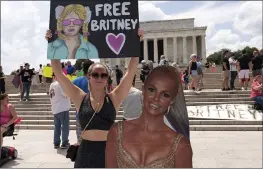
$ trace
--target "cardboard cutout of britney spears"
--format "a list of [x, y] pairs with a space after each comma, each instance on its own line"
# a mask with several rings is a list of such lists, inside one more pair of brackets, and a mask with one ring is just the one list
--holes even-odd
[[[56, 33], [58, 37], [55, 41], [48, 43], [48, 50], [47, 54], [49, 59], [99, 59], [99, 55], [97, 49], [93, 44], [88, 41], [88, 24], [91, 18], [91, 12], [89, 7], [85, 7], [79, 4], [71, 4], [64, 7], [60, 6], [56, 7], [55, 11], [57, 23], [57, 29]], [[83, 34], [80, 33], [81, 27]]]

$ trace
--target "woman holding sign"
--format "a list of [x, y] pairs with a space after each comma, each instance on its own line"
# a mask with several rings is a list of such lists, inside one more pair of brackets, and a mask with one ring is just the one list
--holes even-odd
[[[163, 65], [155, 68], [148, 76], [145, 81], [143, 89], [143, 106], [141, 116], [137, 119], [129, 121], [118, 122], [110, 129], [108, 136], [106, 151], [106, 168], [186, 168], [192, 168], [192, 151], [189, 136], [189, 121], [184, 96], [183, 90], [180, 79], [180, 74], [178, 70], [171, 66], [167, 66]], [[164, 115], [166, 117], [176, 131], [176, 132], [167, 126], [164, 122]]]
[[[79, 115], [79, 121], [83, 131], [81, 136], [82, 140], [77, 152], [74, 168], [105, 168], [105, 155], [106, 143], [108, 132], [111, 127], [115, 122], [116, 114], [127, 95], [132, 85], [133, 79], [137, 71], [137, 67], [139, 62], [139, 57], [132, 57], [130, 60], [127, 71], [119, 85], [111, 92], [107, 94], [107, 84], [109, 72], [106, 66], [100, 63], [96, 63], [90, 66], [88, 72], [89, 76], [88, 79], [90, 92], [87, 94], [77, 87], [73, 85], [71, 81], [63, 74], [60, 61], [55, 59], [51, 61], [53, 70], [57, 78], [57, 80], [62, 87], [65, 93], [74, 103]], [[49, 30], [46, 35], [46, 39], [51, 37]], [[143, 32], [139, 30], [139, 35], [142, 39]]]

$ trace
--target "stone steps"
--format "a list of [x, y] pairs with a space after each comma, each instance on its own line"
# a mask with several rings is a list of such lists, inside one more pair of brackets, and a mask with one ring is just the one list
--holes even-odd
[[[189, 123], [191, 125], [261, 125], [262, 127], [262, 121], [243, 121], [225, 120], [190, 120]], [[53, 125], [54, 123], [53, 119], [51, 120], [25, 120], [21, 121], [21, 125]], [[74, 119], [70, 119], [70, 125], [76, 125], [76, 120]], [[116, 119], [116, 121], [122, 120], [123, 116], [122, 115], [118, 115]]]
[[[51, 111], [51, 107], [50, 100], [48, 95], [44, 93], [39, 93], [37, 94], [31, 94], [31, 101], [27, 102], [24, 101], [20, 102], [20, 98], [19, 94], [13, 94], [9, 95], [9, 101], [15, 106], [18, 116], [22, 118], [21, 124], [16, 128], [21, 129], [36, 130], [53, 130], [54, 127], [53, 122], [54, 117]], [[223, 91], [219, 90], [205, 90], [198, 92], [194, 92], [190, 90], [185, 90], [184, 93], [187, 106], [213, 105], [218, 104], [254, 104], [249, 98], [250, 90], [242, 91]], [[212, 120], [202, 119], [190, 118], [190, 129], [193, 131], [209, 131], [213, 130], [226, 131], [235, 131], [240, 130], [249, 131], [262, 130], [262, 121], [249, 121], [227, 120]], [[76, 120], [74, 104], [72, 104], [70, 110], [70, 129], [73, 130], [75, 129], [75, 118]], [[123, 110], [121, 107], [117, 116], [116, 121], [122, 120], [123, 116]]]
[[[18, 114], [19, 117], [22, 118], [21, 124], [23, 124], [24, 121], [33, 121], [31, 122], [38, 121], [52, 121], [53, 123], [54, 115], [52, 113], [48, 115], [36, 115], [38, 114], [34, 115], [35, 114], [27, 115], [22, 115]], [[74, 120], [75, 122], [76, 118], [75, 114], [70, 114], [70, 120]], [[118, 120], [122, 119], [124, 117], [121, 115], [117, 115], [116, 118]]]
[[[190, 125], [190, 131], [263, 131], [263, 129], [262, 125]], [[17, 131], [22, 130], [54, 130], [54, 126], [52, 125], [20, 125], [17, 127]], [[70, 125], [70, 130], [76, 130], [76, 126], [74, 125]]]
[[251, 105], [255, 102], [251, 101], [228, 101], [212, 102], [206, 102], [200, 101], [202, 102], [187, 102], [187, 106], [194, 106], [207, 105], [211, 105], [226, 104], [247, 104]]
[[[198, 95], [194, 94], [196, 95], [185, 95], [186, 100], [187, 99], [198, 98], [202, 99], [211, 98], [248, 98], [249, 96], [249, 94], [219, 94], [203, 95]], [[41, 103], [45, 104], [46, 103], [50, 103], [50, 99], [48, 98], [35, 98], [31, 97], [31, 99], [30, 103], [34, 104]], [[23, 101], [19, 101], [20, 98], [19, 97], [17, 98], [9, 98], [9, 102], [16, 104], [21, 103], [27, 104], [29, 102]]]
[[[233, 101], [225, 100], [228, 98], [224, 99], [216, 99], [210, 98], [212, 99], [201, 99], [203, 100], [195, 99], [191, 99], [190, 101], [186, 99], [186, 105], [189, 106], [206, 105], [223, 104], [251, 104], [254, 102], [249, 99], [246, 98], [246, 100], [240, 100], [240, 99]], [[26, 110], [30, 111], [34, 110], [39, 111], [43, 110], [44, 111], [51, 111], [51, 104], [15, 104], [15, 107], [17, 111], [26, 111]], [[74, 111], [75, 109], [73, 104], [72, 103], [70, 110], [70, 111]]]
[[211, 98], [231, 98], [232, 101], [232, 98], [248, 98], [249, 96], [249, 94], [212, 94], [210, 95], [185, 95], [185, 97], [186, 99], [191, 98], [189, 99], [196, 98], [202, 99]]
[[[209, 102], [207, 101], [212, 102], [222, 102], [220, 101], [224, 102], [230, 99], [228, 98], [186, 98], [186, 100], [184, 100], [188, 103], [189, 102], [201, 102], [199, 101], [205, 102]], [[238, 101], [242, 101], [246, 102], [247, 101], [251, 101], [251, 99], [247, 97], [240, 97], [238, 98], [231, 98], [231, 100], [238, 102]]]
[[[200, 97], [196, 96], [186, 97], [185, 101], [188, 103], [189, 102], [209, 101], [214, 102], [218, 102], [222, 101], [231, 100], [229, 99], [236, 101], [250, 101], [251, 99], [247, 95], [245, 96], [225, 96], [203, 97], [205, 96]], [[13, 100], [8, 101], [12, 104], [13, 104], [20, 108], [29, 107], [34, 107], [34, 106], [38, 107], [42, 107], [44, 105], [48, 107], [51, 107], [50, 102], [49, 100], [35, 101], [33, 100], [29, 102]], [[74, 107], [74, 105], [72, 102], [72, 107]]]
[[[218, 85], [222, 84], [222, 79], [212, 78], [204, 78], [203, 81], [204, 84], [207, 85], [215, 84]], [[6, 82], [6, 89], [12, 89], [12, 90], [14, 89], [18, 91], [20, 89], [15, 88], [11, 82]], [[31, 90], [45, 90], [46, 88], [46, 86], [44, 85], [39, 85], [41, 86], [32, 87], [31, 85]], [[136, 80], [135, 83], [136, 85], [140, 85], [142, 84], [141, 80]], [[235, 83], [235, 85], [239, 85], [239, 82], [236, 78]], [[250, 83], [251, 85], [251, 80]]]

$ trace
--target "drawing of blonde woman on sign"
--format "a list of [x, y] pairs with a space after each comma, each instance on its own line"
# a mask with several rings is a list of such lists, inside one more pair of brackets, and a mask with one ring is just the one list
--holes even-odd
[[[88, 40], [88, 24], [91, 18], [91, 12], [89, 7], [85, 7], [79, 4], [71, 4], [64, 7], [60, 6], [56, 7], [57, 30], [56, 33], [58, 37], [55, 41], [48, 43], [48, 59], [98, 59], [99, 57], [97, 48], [92, 44]], [[82, 28], [83, 35], [79, 33]], [[52, 33], [49, 31], [50, 35]]]

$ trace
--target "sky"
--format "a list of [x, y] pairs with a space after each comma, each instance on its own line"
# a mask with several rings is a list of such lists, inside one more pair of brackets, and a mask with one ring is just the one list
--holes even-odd
[[[195, 26], [207, 26], [206, 39], [207, 56], [212, 53], [223, 48], [228, 48], [232, 50], [241, 49], [246, 46], [252, 46], [262, 49], [262, 2], [258, 1], [139, 1], [139, 21], [161, 20], [174, 19], [195, 18]], [[49, 62], [47, 59], [47, 43], [44, 37], [49, 25], [50, 2], [46, 1], [1, 1], [1, 61], [5, 74], [9, 74], [14, 70], [19, 68], [19, 66], [25, 62], [29, 62], [32, 68], [37, 68], [40, 63], [44, 65]]]

